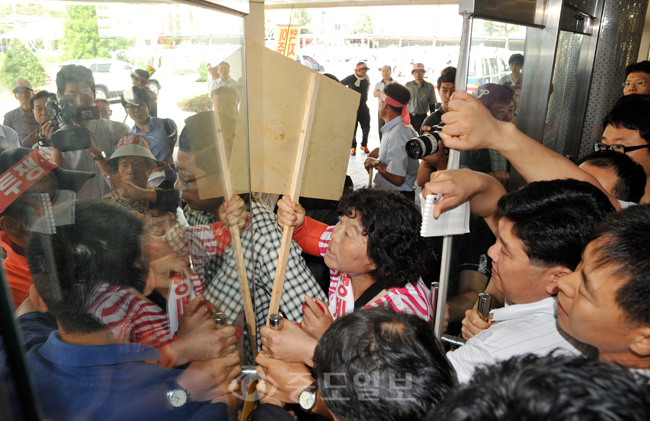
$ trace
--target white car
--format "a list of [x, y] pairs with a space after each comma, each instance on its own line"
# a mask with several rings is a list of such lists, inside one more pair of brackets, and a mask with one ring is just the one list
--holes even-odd
[[[85, 59], [83, 60], [72, 60], [60, 64], [59, 67], [71, 64], [81, 65], [88, 68], [92, 71], [96, 86], [95, 91], [95, 99], [108, 99], [118, 97], [125, 90], [130, 89], [132, 85], [131, 78], [131, 74], [136, 68], [136, 67], [124, 61], [113, 59]], [[158, 95], [161, 86], [158, 80], [150, 78], [149, 89]]]

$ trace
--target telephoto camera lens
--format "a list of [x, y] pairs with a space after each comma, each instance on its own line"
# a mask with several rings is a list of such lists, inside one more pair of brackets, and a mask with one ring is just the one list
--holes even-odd
[[438, 130], [430, 133], [419, 136], [409, 140], [405, 145], [405, 149], [408, 156], [413, 159], [421, 159], [436, 152], [438, 149], [438, 140], [443, 141], [438, 132]]

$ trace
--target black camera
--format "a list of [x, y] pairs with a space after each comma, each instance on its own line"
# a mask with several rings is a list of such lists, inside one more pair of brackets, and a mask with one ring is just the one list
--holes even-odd
[[442, 126], [433, 126], [430, 133], [419, 136], [411, 139], [406, 143], [405, 148], [407, 155], [413, 159], [421, 159], [438, 151], [438, 141], [443, 141], [439, 133], [442, 129]]
[[53, 146], [62, 152], [86, 149], [91, 146], [91, 139], [89, 130], [83, 127], [76, 125], [82, 120], [99, 119], [99, 110], [98, 106], [74, 107], [74, 98], [71, 96], [64, 95], [56, 97], [50, 97], [46, 103], [46, 108], [49, 114], [48, 121], [52, 121], [54, 131], [51, 136], [51, 142], [49, 144], [42, 142], [42, 146]]

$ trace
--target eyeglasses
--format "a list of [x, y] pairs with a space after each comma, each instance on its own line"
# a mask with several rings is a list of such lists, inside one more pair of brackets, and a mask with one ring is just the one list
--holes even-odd
[[597, 143], [594, 145], [594, 149], [596, 152], [609, 150], [621, 153], [626, 153], [644, 148], [650, 147], [650, 144], [635, 146], [627, 147], [623, 145], [617, 144], [607, 145], [603, 143]]
[[127, 111], [131, 111], [132, 110], [141, 108], [146, 107], [146, 104], [142, 104], [138, 105], [129, 105], [125, 106], [125, 108]]
[[195, 189], [190, 187], [189, 184], [212, 175], [212, 173], [203, 175], [192, 179], [186, 179], [181, 176], [178, 168], [174, 162], [169, 162], [169, 166], [171, 170], [176, 176], [184, 190]]
[[650, 83], [646, 81], [637, 81], [635, 82], [624, 82], [622, 85], [623, 88], [629, 87], [632, 85], [636, 86], [634, 87], [640, 87]]

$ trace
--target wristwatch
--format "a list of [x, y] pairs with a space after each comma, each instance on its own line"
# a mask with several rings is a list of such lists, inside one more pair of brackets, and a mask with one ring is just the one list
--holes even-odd
[[309, 412], [310, 414], [316, 403], [316, 394], [317, 388], [315, 382], [300, 392], [298, 399], [300, 407], [303, 411]]
[[167, 382], [168, 390], [166, 394], [166, 398], [169, 404], [174, 408], [179, 408], [185, 405], [189, 400], [190, 395], [188, 391], [178, 384], [178, 382], [174, 379], [168, 379]]
[[97, 156], [91, 158], [95, 161], [98, 161], [106, 158], [106, 155], [104, 151], [100, 151], [101, 153]]
[[377, 166], [381, 161], [378, 159], [376, 159], [373, 163], [372, 165], [374, 169], [375, 168], [377, 167]]

